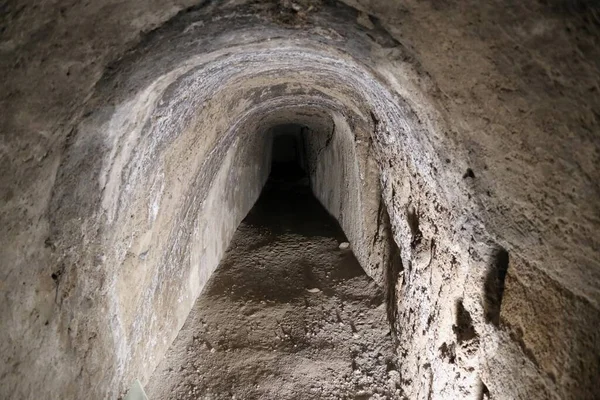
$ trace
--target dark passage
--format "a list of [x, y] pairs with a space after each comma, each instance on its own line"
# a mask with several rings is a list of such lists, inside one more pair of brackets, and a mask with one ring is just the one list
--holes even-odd
[[[239, 227], [224, 259], [208, 283], [191, 312], [186, 323], [147, 385], [149, 399], [382, 399], [399, 398], [399, 375], [394, 369], [393, 349], [382, 291], [364, 273], [350, 250], [339, 250], [339, 243], [346, 240], [338, 224], [319, 204], [301, 178], [294, 184], [289, 184], [291, 168], [283, 168], [283, 157], [275, 157], [272, 176], [257, 203]], [[297, 171], [302, 170], [300, 161], [296, 160]]]
[[300, 184], [308, 184], [307, 175], [306, 155], [304, 144], [304, 131], [306, 128], [296, 124], [280, 125], [272, 129], [273, 136], [272, 151], [272, 162], [270, 180], [276, 182], [284, 182]]

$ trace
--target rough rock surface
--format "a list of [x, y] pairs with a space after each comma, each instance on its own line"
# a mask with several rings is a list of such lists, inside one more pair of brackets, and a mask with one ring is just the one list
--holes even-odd
[[387, 399], [400, 398], [400, 383], [394, 360], [394, 349], [386, 314], [383, 292], [362, 270], [350, 250], [340, 250], [337, 245], [346, 238], [340, 228], [306, 188], [299, 187], [281, 190], [274, 186], [265, 189], [258, 202], [236, 231], [229, 249], [192, 309], [186, 322], [149, 381], [146, 392], [150, 399], [326, 399], [355, 398]]
[[349, 0], [345, 3], [310, 1], [139, 1], [17, 0], [0, 4], [0, 220], [0, 321], [0, 398], [117, 398], [137, 377], [145, 384], [182, 325], [240, 222], [258, 196], [269, 171], [268, 130], [277, 123], [305, 124], [312, 136], [311, 186], [316, 196], [341, 224], [361, 265], [385, 290], [394, 333], [402, 389], [408, 398], [597, 399], [600, 341], [600, 138], [600, 56], [597, 3], [590, 1], [421, 1]]

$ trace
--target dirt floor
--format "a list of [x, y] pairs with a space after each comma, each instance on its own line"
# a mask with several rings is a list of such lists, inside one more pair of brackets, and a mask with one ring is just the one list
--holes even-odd
[[346, 238], [337, 223], [319, 204], [306, 187], [274, 185], [271, 181], [267, 186], [258, 202], [240, 226], [225, 257], [197, 301], [181, 331], [147, 385], [146, 392], [151, 400], [164, 399], [390, 399], [399, 397], [399, 375], [394, 366], [393, 343], [386, 317], [382, 292], [361, 269], [350, 249], [339, 249]]

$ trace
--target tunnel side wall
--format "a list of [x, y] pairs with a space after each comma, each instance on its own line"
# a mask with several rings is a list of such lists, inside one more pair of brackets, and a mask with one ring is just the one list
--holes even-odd
[[389, 251], [386, 240], [373, 240], [386, 228], [378, 223], [378, 205], [381, 200], [379, 172], [369, 151], [369, 132], [362, 131], [358, 126], [353, 132], [344, 117], [337, 115], [333, 118], [333, 124], [330, 131], [320, 132], [308, 131], [307, 142], [311, 189], [318, 200], [339, 223], [351, 244], [354, 253], [363, 268], [379, 285], [383, 285], [384, 278], [385, 258]]

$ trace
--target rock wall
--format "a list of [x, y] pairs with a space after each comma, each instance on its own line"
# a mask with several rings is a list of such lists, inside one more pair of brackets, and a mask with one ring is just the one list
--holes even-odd
[[595, 328], [600, 321], [599, 202], [598, 69], [596, 9], [585, 3], [472, 3], [353, 1], [346, 3], [306, 2], [95, 2], [19, 2], [3, 6], [0, 67], [6, 78], [0, 84], [2, 148], [0, 185], [2, 189], [0, 246], [2, 305], [0, 392], [4, 398], [116, 398], [137, 378], [146, 381], [180, 327], [239, 223], [255, 201], [270, 171], [270, 128], [288, 122], [307, 126], [307, 156], [313, 192], [344, 229], [364, 270], [387, 289], [388, 311], [397, 341], [398, 365], [406, 398], [596, 398], [600, 336]]

